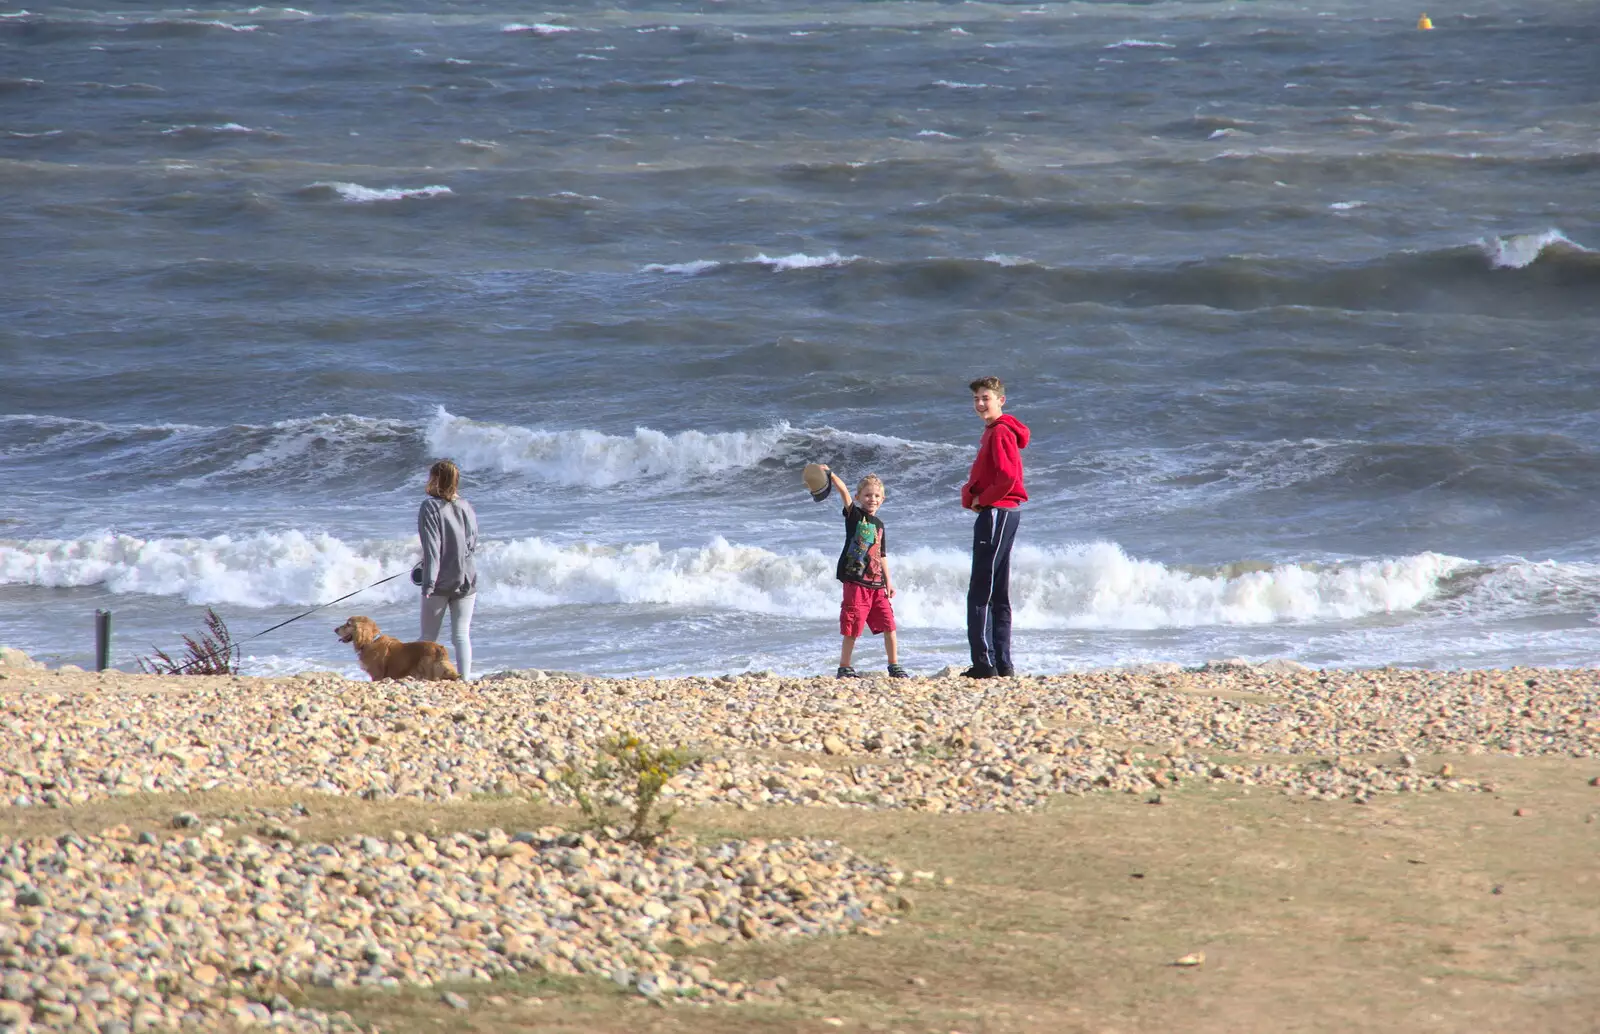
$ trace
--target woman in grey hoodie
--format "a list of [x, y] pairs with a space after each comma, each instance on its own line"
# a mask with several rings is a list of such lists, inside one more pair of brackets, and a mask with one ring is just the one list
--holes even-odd
[[471, 678], [470, 626], [476, 589], [474, 556], [478, 540], [477, 518], [471, 504], [458, 496], [460, 475], [457, 465], [449, 460], [439, 460], [430, 467], [425, 499], [418, 512], [418, 529], [423, 555], [421, 566], [421, 639], [437, 643], [446, 609], [450, 613], [455, 662], [463, 680]]

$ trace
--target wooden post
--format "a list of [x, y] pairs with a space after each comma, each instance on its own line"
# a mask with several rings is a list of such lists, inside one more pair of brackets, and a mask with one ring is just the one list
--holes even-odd
[[111, 627], [111, 611], [96, 609], [96, 671], [103, 671], [110, 666]]

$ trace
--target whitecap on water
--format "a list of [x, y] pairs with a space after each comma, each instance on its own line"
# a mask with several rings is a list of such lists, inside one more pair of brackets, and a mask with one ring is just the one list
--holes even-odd
[[1479, 245], [1494, 269], [1519, 269], [1527, 267], [1540, 258], [1547, 250], [1564, 250], [1576, 253], [1590, 253], [1589, 249], [1575, 243], [1557, 229], [1550, 229], [1538, 234], [1520, 234], [1482, 240]]
[[370, 188], [357, 183], [320, 181], [310, 185], [307, 190], [328, 190], [334, 192], [343, 200], [354, 203], [367, 203], [431, 198], [452, 195], [451, 187], [440, 185], [431, 185], [415, 188]]

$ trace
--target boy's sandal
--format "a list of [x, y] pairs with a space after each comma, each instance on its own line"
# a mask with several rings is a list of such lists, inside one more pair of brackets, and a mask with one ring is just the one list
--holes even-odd
[[914, 677], [899, 664], [889, 664], [887, 670], [891, 678], [911, 678]]
[[837, 670], [835, 677], [840, 679], [847, 678], [858, 678], [860, 677], [853, 667], [849, 666], [840, 666]]

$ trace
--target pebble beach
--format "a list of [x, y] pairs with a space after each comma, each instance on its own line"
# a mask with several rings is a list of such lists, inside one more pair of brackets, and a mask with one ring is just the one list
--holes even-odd
[[612, 679], [543, 671], [506, 671], [469, 683], [355, 682], [325, 671], [288, 678], [172, 677], [48, 670], [9, 650], [0, 673], [0, 804], [14, 816], [129, 797], [214, 791], [296, 793], [301, 804], [210, 813], [192, 803], [174, 806], [166, 829], [134, 831], [126, 825], [56, 837], [0, 836], [0, 1026], [100, 1031], [268, 1026], [307, 1031], [352, 1026], [348, 1017], [291, 1005], [281, 988], [430, 986], [524, 972], [595, 975], [660, 1002], [731, 1003], [783, 995], [781, 973], [757, 984], [723, 980], [694, 947], [742, 940], [846, 934], [872, 936], [902, 918], [902, 887], [939, 878], [861, 856], [837, 842], [803, 839], [700, 842], [670, 833], [646, 847], [581, 824], [443, 834], [402, 829], [319, 842], [298, 831], [306, 803], [324, 796], [440, 802], [520, 798], [563, 806], [574, 802], [562, 773], [591, 764], [608, 738], [631, 735], [694, 758], [663, 790], [662, 807], [890, 809], [1023, 812], [1091, 793], [1140, 793], [1153, 803], [1180, 789], [1222, 785], [1317, 798], [1347, 808], [1386, 794], [1492, 792], [1495, 787], [1439, 759], [1483, 754], [1594, 757], [1600, 750], [1600, 673], [1590, 670], [1325, 670], [1225, 662], [987, 680], [790, 678], [759, 672], [679, 679]]

